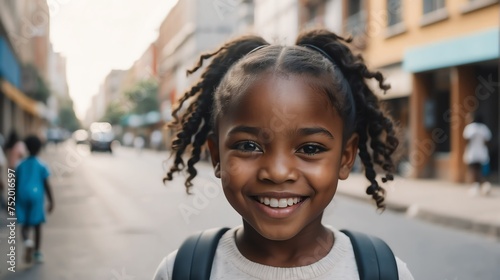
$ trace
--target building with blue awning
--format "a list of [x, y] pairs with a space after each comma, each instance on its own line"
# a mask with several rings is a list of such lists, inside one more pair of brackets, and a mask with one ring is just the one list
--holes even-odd
[[[404, 158], [410, 176], [418, 178], [438, 178], [459, 182], [466, 182], [470, 180], [467, 175], [467, 168], [463, 160], [463, 154], [467, 143], [462, 134], [467, 121], [467, 116], [474, 112], [479, 112], [492, 133], [493, 137], [489, 144], [491, 180], [500, 182], [500, 117], [498, 108], [500, 108], [499, 87], [500, 29], [499, 0], [481, 0], [469, 1], [451, 0], [447, 1], [435, 0], [412, 1], [390, 0], [373, 0], [368, 6], [367, 1], [345, 1], [346, 15], [363, 15], [354, 38], [369, 66], [382, 72], [391, 88], [386, 95], [380, 95], [401, 127], [402, 145], [405, 150]], [[350, 2], [360, 2], [360, 5], [354, 5]], [[376, 89], [377, 85], [373, 84], [372, 88]]]

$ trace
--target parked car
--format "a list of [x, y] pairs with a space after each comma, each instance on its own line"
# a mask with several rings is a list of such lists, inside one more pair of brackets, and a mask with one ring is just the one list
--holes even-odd
[[75, 131], [72, 136], [76, 144], [87, 144], [89, 139], [89, 135], [87, 131], [82, 129]]
[[46, 137], [47, 143], [53, 143], [57, 145], [59, 143], [64, 141], [64, 135], [63, 130], [57, 127], [51, 127], [53, 128], [49, 128], [47, 131]]
[[106, 151], [112, 153], [112, 143], [115, 139], [111, 124], [106, 122], [93, 122], [90, 127], [90, 148], [91, 152], [98, 151]]

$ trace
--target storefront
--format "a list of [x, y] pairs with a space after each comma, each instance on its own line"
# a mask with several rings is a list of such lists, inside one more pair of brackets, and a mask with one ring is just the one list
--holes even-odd
[[0, 36], [0, 133], [7, 135], [10, 131], [14, 129], [23, 136], [29, 133], [36, 133], [43, 135], [41, 130], [44, 124], [45, 106], [41, 103], [35, 101], [28, 97], [20, 90], [21, 86], [21, 68], [15, 55], [5, 37]]
[[464, 36], [409, 49], [405, 54], [403, 64], [404, 70], [413, 73], [412, 84], [413, 89], [410, 99], [410, 152], [409, 157], [413, 170], [413, 177], [436, 177], [450, 180], [456, 182], [468, 182], [466, 166], [461, 159], [467, 142], [462, 135], [466, 122], [466, 118], [469, 113], [479, 111], [486, 124], [492, 132], [493, 138], [489, 143], [490, 157], [491, 180], [498, 182], [499, 158], [499, 89], [498, 85], [499, 29], [495, 28]]

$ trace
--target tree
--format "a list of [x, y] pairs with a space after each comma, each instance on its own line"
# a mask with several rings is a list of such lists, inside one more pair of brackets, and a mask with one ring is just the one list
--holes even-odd
[[71, 99], [67, 99], [62, 101], [61, 102], [59, 110], [59, 126], [72, 132], [73, 132], [81, 128], [81, 126], [80, 122], [76, 116], [73, 106], [73, 102]]
[[119, 101], [115, 101], [110, 103], [106, 109], [105, 114], [102, 118], [101, 121], [108, 122], [112, 124], [112, 125], [116, 125], [120, 124], [121, 119], [126, 115], [126, 111], [122, 105]]
[[129, 104], [130, 112], [136, 114], [144, 114], [153, 111], [159, 111], [158, 92], [158, 85], [156, 81], [152, 80], [146, 80], [140, 82], [134, 86], [130, 91], [125, 92], [125, 96], [128, 104]]

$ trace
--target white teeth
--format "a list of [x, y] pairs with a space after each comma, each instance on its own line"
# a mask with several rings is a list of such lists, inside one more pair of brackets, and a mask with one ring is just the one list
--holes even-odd
[[279, 206], [280, 208], [284, 208], [288, 206], [287, 200], [286, 198], [283, 198], [279, 199]]
[[283, 198], [278, 199], [276, 198], [262, 197], [258, 197], [258, 201], [263, 204], [264, 204], [273, 208], [285, 208], [301, 202], [303, 200], [299, 197]]
[[270, 206], [275, 208], [279, 206], [279, 202], [278, 199], [274, 198], [270, 198]]
[[264, 204], [266, 205], [270, 205], [270, 199], [266, 197], [265, 199], [264, 197]]

